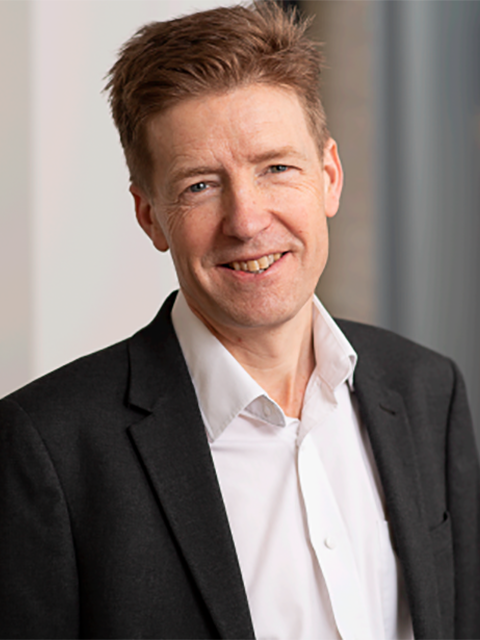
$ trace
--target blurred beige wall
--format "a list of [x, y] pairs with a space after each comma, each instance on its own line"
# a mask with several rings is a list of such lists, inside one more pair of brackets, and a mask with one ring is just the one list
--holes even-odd
[[376, 249], [375, 171], [374, 124], [375, 101], [374, 80], [373, 22], [371, 12], [375, 0], [322, 0], [300, 2], [303, 14], [315, 16], [309, 33], [313, 39], [324, 44], [323, 50], [328, 67], [324, 70], [322, 95], [331, 134], [338, 143], [345, 175], [345, 183], [339, 212], [330, 222], [330, 258], [317, 290], [319, 296], [333, 315], [375, 324], [378, 317], [378, 273]]

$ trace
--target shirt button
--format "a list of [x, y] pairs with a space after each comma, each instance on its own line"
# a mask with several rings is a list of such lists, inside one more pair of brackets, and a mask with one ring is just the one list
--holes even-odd
[[329, 549], [332, 550], [336, 548], [337, 544], [335, 539], [331, 537], [327, 537], [324, 541], [325, 546]]

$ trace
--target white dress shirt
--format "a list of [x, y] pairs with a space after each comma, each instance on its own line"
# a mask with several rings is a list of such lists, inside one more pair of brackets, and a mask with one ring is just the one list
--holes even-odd
[[366, 432], [359, 420], [353, 392], [353, 375], [357, 357], [349, 342], [317, 299], [313, 303], [314, 347], [316, 366], [307, 386], [300, 420], [288, 417], [190, 310], [183, 295], [179, 293], [172, 311], [172, 321], [191, 375], [208, 435], [214, 462], [238, 556], [257, 639], [299, 640], [341, 638], [345, 640], [414, 638], [399, 566], [392, 548], [388, 524], [385, 520], [382, 492]]

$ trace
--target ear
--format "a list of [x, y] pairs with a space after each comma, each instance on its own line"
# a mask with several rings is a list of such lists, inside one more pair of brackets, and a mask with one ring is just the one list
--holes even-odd
[[343, 171], [338, 152], [338, 148], [336, 143], [331, 137], [327, 142], [324, 149], [323, 158], [324, 183], [325, 193], [325, 215], [332, 218], [338, 211], [343, 184]]
[[133, 184], [130, 187], [130, 191], [134, 199], [136, 216], [138, 223], [147, 235], [149, 236], [157, 250], [164, 252], [169, 249], [168, 242], [159, 223], [155, 209], [150, 198], [146, 195], [142, 189]]

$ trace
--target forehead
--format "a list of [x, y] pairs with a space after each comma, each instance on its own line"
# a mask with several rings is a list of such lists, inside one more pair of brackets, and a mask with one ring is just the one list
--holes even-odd
[[245, 155], [251, 155], [254, 150], [263, 151], [289, 147], [305, 151], [316, 147], [303, 106], [296, 93], [291, 89], [262, 84], [252, 84], [228, 92], [203, 95], [199, 97], [185, 99], [152, 118], [147, 128], [150, 148], [156, 168], [169, 163], [186, 162], [201, 155], [206, 158], [227, 159], [228, 155], [239, 158]]

